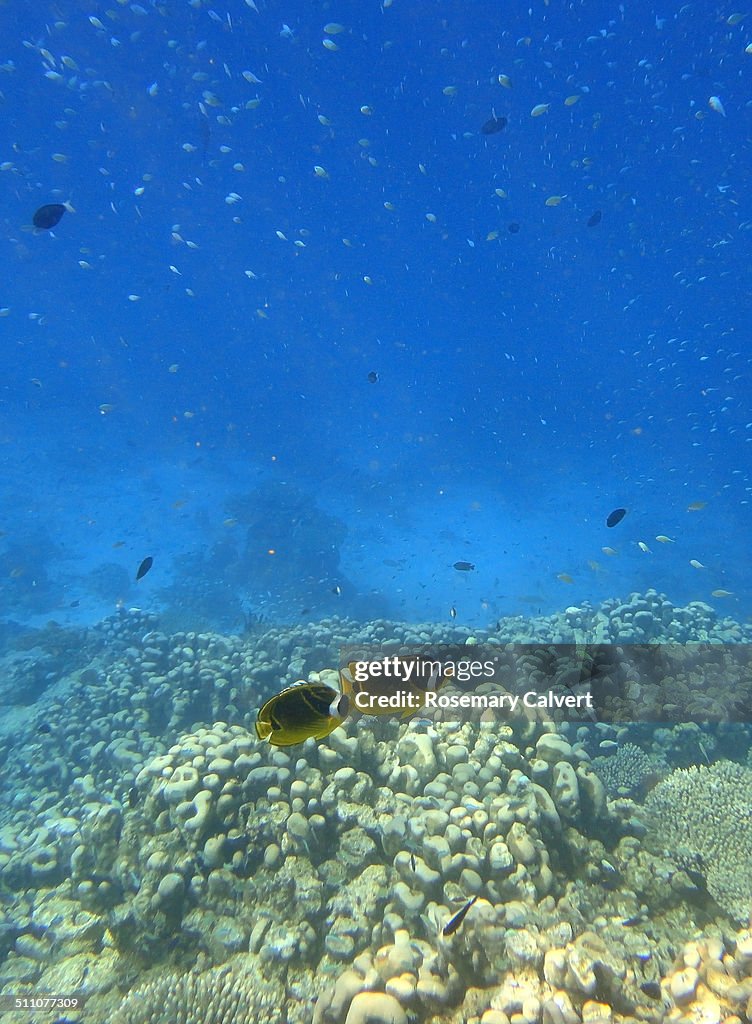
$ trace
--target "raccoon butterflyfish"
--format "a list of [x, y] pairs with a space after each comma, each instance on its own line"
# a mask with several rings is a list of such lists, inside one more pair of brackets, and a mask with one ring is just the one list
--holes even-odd
[[352, 661], [340, 671], [340, 686], [343, 694], [349, 698], [352, 709], [368, 715], [397, 715], [405, 719], [424, 707], [426, 691], [437, 690], [446, 681], [439, 663], [415, 656], [401, 657], [394, 655], [380, 660], [359, 662]]
[[289, 746], [302, 743], [309, 738], [322, 739], [328, 735], [347, 718], [350, 707], [350, 697], [322, 683], [301, 683], [290, 686], [268, 700], [259, 711], [255, 725], [259, 740], [269, 739], [270, 744], [277, 746]]

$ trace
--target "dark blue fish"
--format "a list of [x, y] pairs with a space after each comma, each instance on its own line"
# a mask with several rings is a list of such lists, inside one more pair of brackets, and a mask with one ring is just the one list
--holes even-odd
[[471, 899], [447, 922], [442, 931], [442, 936], [449, 936], [453, 934], [458, 930], [467, 914], [478, 898], [477, 894]]
[[507, 124], [507, 119], [504, 117], [499, 117], [493, 116], [482, 125], [480, 130], [482, 134], [489, 135], [500, 132]]
[[57, 203], [43, 205], [37, 209], [33, 216], [33, 224], [37, 229], [47, 230], [51, 229], [59, 223], [66, 211], [65, 205]]
[[654, 1000], [658, 1000], [662, 999], [662, 991], [660, 983], [655, 980], [649, 980], [640, 984], [640, 989], [650, 998]]
[[153, 563], [153, 559], [151, 556], [147, 556], [141, 563], [136, 574], [136, 581], [141, 580], [149, 571], [152, 567]]
[[609, 514], [606, 520], [606, 526], [610, 528], [615, 527], [623, 519], [627, 512], [626, 508], [617, 508]]

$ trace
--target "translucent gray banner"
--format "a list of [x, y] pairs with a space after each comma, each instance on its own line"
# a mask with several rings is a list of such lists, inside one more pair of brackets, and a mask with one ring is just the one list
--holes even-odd
[[698, 643], [694, 644], [578, 645], [517, 644], [435, 645], [379, 645], [341, 648], [340, 680], [343, 691], [349, 694], [351, 712], [405, 718], [416, 716], [436, 720], [501, 720], [525, 717], [557, 721], [646, 722], [667, 723], [680, 722], [711, 723], [752, 721], [752, 645]]

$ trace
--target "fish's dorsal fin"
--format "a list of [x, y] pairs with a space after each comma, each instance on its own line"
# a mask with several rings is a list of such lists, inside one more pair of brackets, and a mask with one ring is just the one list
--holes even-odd
[[355, 688], [355, 662], [350, 661], [345, 667], [340, 669], [339, 676], [341, 693], [349, 697], [353, 695]]

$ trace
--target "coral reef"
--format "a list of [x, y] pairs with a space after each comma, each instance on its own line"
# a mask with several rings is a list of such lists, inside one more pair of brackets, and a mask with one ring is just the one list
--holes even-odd
[[[254, 712], [266, 696], [299, 678], [335, 683], [340, 646], [383, 642], [475, 644], [536, 639], [507, 621], [488, 632], [377, 620], [362, 625], [339, 619], [287, 628], [269, 627], [240, 638], [196, 631], [165, 632], [152, 615], [123, 610], [80, 638], [76, 666], [28, 702], [22, 731], [6, 731], [0, 742], [5, 784], [0, 804], [0, 880], [6, 903], [0, 926], [0, 991], [80, 991], [87, 996], [86, 1024], [162, 1024], [184, 1021], [277, 1024], [558, 1024], [744, 1020], [752, 1007], [752, 936], [736, 929], [750, 907], [752, 837], [745, 820], [752, 770], [726, 762], [669, 774], [640, 805], [661, 746], [690, 755], [705, 749], [700, 728], [662, 724], [650, 735], [629, 723], [553, 723], [542, 710], [512, 713], [494, 721], [352, 718], [323, 741], [280, 750], [257, 741]], [[750, 749], [747, 728], [725, 724], [707, 742], [715, 757]], [[576, 640], [573, 609], [535, 624], [544, 643]], [[667, 633], [668, 601], [643, 598]], [[710, 639], [724, 639], [733, 628], [726, 622], [706, 623]], [[476, 896], [456, 931], [446, 926]]]
[[650, 793], [646, 806], [652, 816], [655, 841], [671, 850], [678, 861], [701, 873], [705, 878], [709, 893], [728, 914], [741, 923], [749, 920], [752, 903], [752, 768], [727, 761], [675, 770]]
[[353, 595], [354, 589], [340, 569], [340, 551], [348, 530], [343, 522], [318, 507], [314, 498], [294, 485], [283, 482], [266, 482], [250, 492], [232, 497], [226, 503], [228, 529], [222, 537], [206, 548], [184, 554], [175, 560], [173, 581], [158, 592], [163, 605], [165, 624], [176, 630], [189, 624], [194, 629], [232, 629], [242, 623], [251, 580], [256, 593], [265, 595], [262, 607], [253, 607], [255, 614], [274, 609], [282, 619], [296, 619], [302, 612], [322, 614], [334, 610], [338, 593]]
[[734, 1024], [752, 1019], [752, 933], [746, 929], [726, 938], [717, 935], [685, 943], [672, 969], [661, 981], [661, 998], [666, 1008], [665, 1021]]
[[[722, 632], [726, 642], [738, 642], [744, 639], [745, 627], [730, 618], [719, 619], [716, 610], [704, 602], [694, 601], [682, 607], [676, 606], [664, 595], [650, 589], [643, 594], [631, 593], [626, 600], [617, 598], [607, 599], [597, 609], [586, 603], [566, 609], [562, 617], [569, 627], [577, 632], [577, 642], [602, 643], [608, 642], [639, 643], [661, 640], [674, 643], [700, 642], [712, 639]], [[566, 642], [568, 637], [564, 636], [555, 642]]]
[[658, 781], [659, 777], [666, 774], [668, 769], [665, 759], [655, 754], [647, 753], [634, 743], [628, 742], [616, 745], [613, 754], [598, 757], [593, 760], [593, 768], [603, 781], [609, 792], [615, 796], [637, 797], [644, 794], [651, 785]]
[[283, 993], [280, 986], [270, 983], [261, 972], [252, 970], [246, 964], [235, 968], [229, 964], [219, 968], [182, 974], [167, 974], [133, 989], [123, 1001], [110, 1020], [110, 1024], [191, 1024], [199, 1020], [204, 1024], [275, 1024], [279, 1019], [279, 1008]]
[[[308, 578], [336, 580], [339, 574], [339, 551], [347, 532], [346, 524], [317, 507], [312, 497], [290, 483], [268, 482], [249, 494], [230, 499], [227, 504], [228, 512], [237, 519], [245, 531], [245, 545], [242, 554], [243, 563], [253, 579], [260, 578], [263, 586], [275, 587]], [[270, 558], [270, 551], [277, 553]]]

